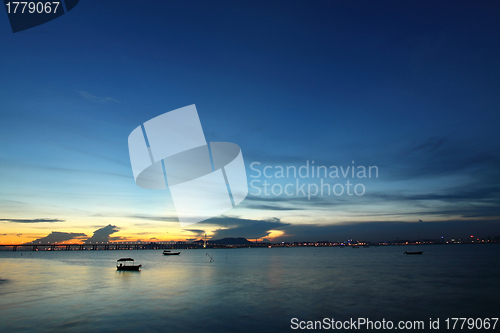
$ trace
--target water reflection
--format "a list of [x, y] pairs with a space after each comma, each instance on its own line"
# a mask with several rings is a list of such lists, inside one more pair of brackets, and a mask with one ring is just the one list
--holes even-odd
[[[428, 246], [422, 256], [404, 256], [398, 247], [373, 247], [351, 251], [335, 248], [294, 248], [209, 250], [215, 261], [210, 261], [203, 250], [183, 251], [180, 256], [162, 256], [161, 251], [58, 251], [49, 253], [35, 252], [21, 256], [15, 253], [0, 253], [0, 322], [4, 331], [74, 331], [92, 330], [92, 331], [145, 329], [155, 331], [198, 331], [202, 328], [207, 331], [255, 331], [281, 331], [289, 329], [292, 316], [316, 321], [328, 316], [343, 319], [361, 316], [377, 319], [407, 320], [441, 316], [483, 317], [496, 315], [493, 310], [500, 307], [498, 299], [500, 268], [491, 264], [500, 260], [499, 244], [473, 246]], [[118, 258], [131, 256], [143, 265], [140, 271], [117, 271], [115, 265]]]

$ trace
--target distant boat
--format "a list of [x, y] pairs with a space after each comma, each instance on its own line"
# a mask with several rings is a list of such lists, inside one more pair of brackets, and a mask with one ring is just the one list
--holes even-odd
[[[122, 258], [117, 260], [117, 270], [122, 271], [139, 271], [140, 267], [142, 267], [142, 265], [135, 265], [134, 263], [134, 259], [130, 258]], [[129, 263], [128, 265], [126, 264]]]
[[405, 251], [404, 254], [409, 255], [420, 255], [424, 252], [423, 251], [417, 252], [411, 252]]
[[355, 245], [350, 247], [354, 248], [359, 248], [359, 246]]
[[179, 252], [172, 252], [169, 250], [164, 250], [163, 253], [163, 255], [178, 255], [181, 253]]

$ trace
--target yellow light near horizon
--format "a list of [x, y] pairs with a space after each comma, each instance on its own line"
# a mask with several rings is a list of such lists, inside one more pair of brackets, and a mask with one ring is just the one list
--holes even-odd
[[263, 237], [272, 240], [275, 238], [279, 237], [283, 235], [284, 235], [284, 231], [278, 230], [270, 230], [269, 234], [265, 237]]

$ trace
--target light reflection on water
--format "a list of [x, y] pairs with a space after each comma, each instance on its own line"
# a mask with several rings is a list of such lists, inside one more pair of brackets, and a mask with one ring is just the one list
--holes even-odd
[[[425, 320], [438, 317], [499, 317], [500, 244], [480, 245], [418, 246], [425, 253], [421, 256], [404, 256], [402, 252], [418, 249], [409, 247], [375, 247], [354, 249], [326, 248], [288, 248], [183, 250], [180, 256], [162, 256], [161, 250], [113, 251], [0, 252], [0, 325], [3, 331], [55, 331], [59, 332], [136, 330], [147, 331], [284, 331], [290, 329], [290, 319], [296, 317], [302, 320], [320, 320], [325, 317], [343, 319], [367, 317], [373, 320]], [[132, 257], [143, 266], [141, 272], [117, 272], [114, 263], [121, 257]], [[213, 255], [215, 262], [210, 262], [205, 252]]]

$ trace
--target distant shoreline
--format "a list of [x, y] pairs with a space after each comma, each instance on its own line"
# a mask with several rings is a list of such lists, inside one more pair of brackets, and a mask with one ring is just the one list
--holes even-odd
[[25, 244], [0, 245], [0, 252], [37, 252], [41, 251], [45, 252], [58, 251], [107, 251], [130, 250], [152, 250], [175, 249], [180, 250], [227, 249], [250, 248], [288, 248], [311, 247], [327, 247], [348, 248], [365, 247], [404, 246], [439, 245], [474, 244], [498, 244], [500, 241], [471, 241], [467, 242], [463, 241], [458, 242], [411, 242], [397, 243], [393, 242], [344, 244], [320, 242], [307, 242], [287, 243], [259, 243], [237, 244], [207, 244], [206, 248], [201, 245], [189, 243], [181, 244], [162, 244], [150, 243], [116, 244], [112, 243], [106, 244]]

